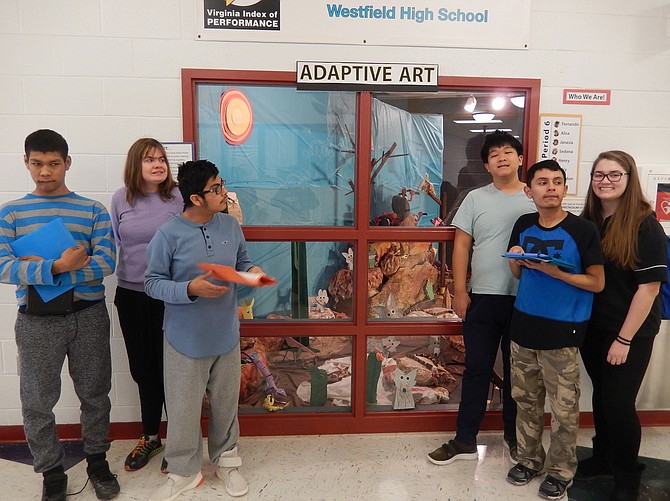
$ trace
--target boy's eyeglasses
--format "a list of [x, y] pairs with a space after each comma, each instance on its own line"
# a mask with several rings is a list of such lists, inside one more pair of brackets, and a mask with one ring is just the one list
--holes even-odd
[[222, 180], [221, 183], [218, 183], [211, 186], [210, 189], [199, 192], [198, 195], [204, 196], [210, 192], [216, 194], [214, 195], [219, 195], [222, 191], [226, 184], [226, 180]]
[[591, 179], [596, 182], [599, 182], [606, 178], [611, 182], [617, 182], [621, 180], [623, 176], [629, 175], [628, 173], [622, 172], [612, 172], [608, 173], [598, 172], [592, 172], [591, 175]]

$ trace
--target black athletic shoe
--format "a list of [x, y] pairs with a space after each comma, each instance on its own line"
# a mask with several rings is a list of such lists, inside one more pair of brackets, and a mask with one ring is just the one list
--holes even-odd
[[144, 467], [152, 457], [159, 454], [164, 450], [164, 446], [161, 442], [160, 438], [156, 440], [151, 440], [148, 435], [142, 435], [138, 443], [130, 454], [126, 458], [124, 467], [126, 471], [136, 471]]
[[538, 493], [540, 497], [547, 499], [554, 500], [563, 498], [566, 494], [567, 489], [573, 484], [572, 480], [566, 481], [561, 480], [549, 475], [547, 476], [540, 486]]
[[429, 461], [437, 465], [446, 465], [451, 463], [454, 461], [464, 459], [478, 459], [477, 444], [470, 445], [462, 443], [454, 439], [452, 439], [434, 451], [428, 454]]
[[66, 501], [67, 483], [67, 475], [64, 473], [54, 473], [56, 474], [51, 474], [44, 477], [43, 482], [42, 501]]
[[115, 474], [111, 473], [107, 460], [92, 462], [87, 467], [87, 473], [96, 493], [97, 499], [107, 500], [112, 499], [118, 495], [120, 491], [120, 487]]
[[541, 473], [539, 470], [535, 470], [527, 467], [519, 463], [511, 469], [509, 471], [506, 478], [508, 482], [518, 486], [526, 485], [535, 477]]

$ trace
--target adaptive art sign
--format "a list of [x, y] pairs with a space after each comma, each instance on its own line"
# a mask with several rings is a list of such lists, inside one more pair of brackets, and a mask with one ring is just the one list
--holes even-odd
[[296, 70], [297, 90], [317, 90], [321, 89], [340, 90], [378, 90], [421, 91], [436, 92], [438, 88], [438, 64], [361, 63], [337, 62], [308, 62], [298, 61]]
[[196, 40], [207, 40], [290, 43], [436, 47], [489, 48], [502, 49], [528, 49], [531, 0], [418, 0], [410, 2], [406, 0], [349, 0], [335, 1], [313, 0], [196, 0]]

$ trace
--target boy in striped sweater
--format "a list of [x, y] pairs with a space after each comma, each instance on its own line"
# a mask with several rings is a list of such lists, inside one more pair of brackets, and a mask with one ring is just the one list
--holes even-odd
[[[120, 487], [106, 460], [106, 452], [110, 447], [107, 439], [111, 404], [108, 396], [111, 386], [110, 323], [104, 299], [103, 277], [114, 273], [116, 250], [109, 214], [102, 204], [70, 192], [65, 183], [65, 176], [71, 165], [67, 142], [61, 135], [51, 130], [42, 129], [34, 132], [26, 137], [24, 162], [35, 184], [34, 191], [17, 200], [9, 202], [0, 208], [0, 282], [15, 285], [18, 310], [15, 331], [19, 362], [20, 393], [25, 434], [33, 457], [34, 471], [44, 474], [42, 501], [66, 500], [67, 478], [62, 464], [64, 453], [58, 437], [53, 409], [61, 394], [61, 371], [66, 356], [73, 384], [81, 403], [81, 422], [84, 450], [87, 455], [87, 473], [99, 499], [112, 499], [119, 493]], [[36, 230], [57, 218], [61, 219], [78, 244], [63, 251], [58, 259], [48, 259], [33, 255], [16, 256], [11, 248], [14, 241]], [[38, 299], [29, 289], [33, 286], [73, 286], [64, 294], [69, 296], [63, 311], [33, 312]]]

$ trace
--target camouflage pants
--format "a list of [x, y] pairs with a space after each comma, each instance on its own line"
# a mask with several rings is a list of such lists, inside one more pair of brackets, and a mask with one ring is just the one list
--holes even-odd
[[[569, 480], [573, 478], [577, 468], [576, 445], [579, 420], [580, 372], [577, 354], [579, 348], [573, 347], [551, 350], [537, 350], [525, 348], [513, 342], [511, 346], [512, 365], [511, 369], [512, 395], [518, 406], [516, 425], [517, 433], [519, 462], [525, 466], [537, 470], [546, 470], [548, 474], [562, 480]], [[551, 412], [550, 448], [546, 454], [542, 442], [544, 422], [545, 396], [548, 400]]]

